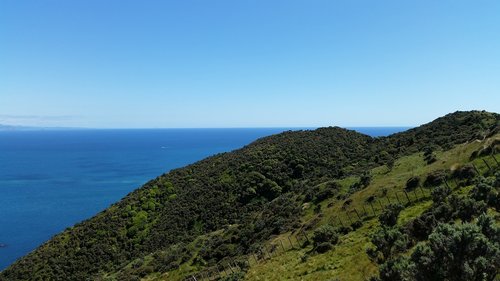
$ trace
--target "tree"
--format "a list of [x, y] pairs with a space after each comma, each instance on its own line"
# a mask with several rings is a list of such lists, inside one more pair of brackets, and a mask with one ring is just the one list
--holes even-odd
[[360, 178], [360, 184], [362, 187], [366, 187], [370, 184], [372, 177], [369, 172], [366, 172], [362, 174]]
[[500, 209], [500, 195], [498, 191], [487, 181], [483, 179], [480, 182], [475, 185], [470, 194], [473, 199], [479, 201], [483, 201], [490, 206], [497, 208], [497, 210]]
[[390, 204], [379, 217], [379, 220], [382, 225], [387, 226], [393, 226], [397, 223], [397, 219], [399, 215], [399, 213], [405, 208], [400, 204]]
[[369, 255], [373, 258], [378, 258], [379, 253], [382, 254], [381, 260], [384, 261], [388, 259], [395, 254], [399, 253], [407, 249], [409, 244], [409, 240], [408, 235], [402, 233], [398, 227], [383, 227], [373, 234], [371, 241], [375, 246], [375, 251], [370, 251]]
[[412, 190], [418, 187], [419, 183], [420, 183], [420, 179], [418, 177], [414, 176], [414, 177], [409, 178], [406, 183], [406, 190]]
[[431, 191], [431, 195], [434, 205], [437, 205], [442, 203], [443, 202], [444, 202], [451, 192], [451, 191], [448, 187], [444, 186], [440, 186], [438, 187], [437, 187]]
[[314, 247], [318, 252], [323, 253], [331, 249], [333, 245], [337, 243], [338, 241], [339, 235], [334, 227], [328, 224], [327, 224], [320, 227], [315, 230], [312, 238]]
[[438, 280], [453, 280], [460, 281], [479, 280], [492, 281], [498, 273], [500, 266], [500, 253], [499, 244], [489, 239], [482, 232], [479, 226], [467, 223], [460, 225], [440, 224], [429, 237], [429, 241], [418, 245], [410, 259], [415, 263], [415, 280], [419, 281]]
[[379, 280], [384, 281], [413, 281], [413, 269], [414, 265], [407, 257], [403, 256], [399, 256], [395, 258], [390, 259], [380, 266], [379, 270], [380, 272], [380, 276]]

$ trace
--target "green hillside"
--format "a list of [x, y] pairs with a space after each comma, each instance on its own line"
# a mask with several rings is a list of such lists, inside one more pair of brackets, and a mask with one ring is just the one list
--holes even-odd
[[500, 194], [499, 152], [500, 144], [500, 115], [481, 111], [451, 113], [423, 126], [383, 138], [373, 138], [356, 132], [335, 127], [306, 131], [288, 132], [260, 139], [239, 150], [213, 156], [183, 168], [174, 170], [147, 183], [98, 215], [62, 232], [0, 273], [0, 280], [220, 280], [409, 280], [494, 280], [500, 266]]

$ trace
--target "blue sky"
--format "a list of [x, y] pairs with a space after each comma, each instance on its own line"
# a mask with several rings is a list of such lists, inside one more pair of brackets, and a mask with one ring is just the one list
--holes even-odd
[[195, 0], [164, 1], [140, 0], [1, 0], [0, 5], [0, 123], [49, 126], [120, 127], [312, 127], [332, 125], [351, 126], [383, 126], [418, 125], [455, 110], [483, 109], [500, 113], [500, 1], [356, 1], [351, 1]]

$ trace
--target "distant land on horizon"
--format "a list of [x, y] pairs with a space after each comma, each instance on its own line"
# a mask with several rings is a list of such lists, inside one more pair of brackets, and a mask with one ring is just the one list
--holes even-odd
[[0, 131], [19, 131], [46, 130], [81, 130], [86, 129], [88, 128], [68, 127], [53, 127], [33, 126], [32, 126], [10, 125], [0, 124]]
[[[320, 128], [324, 126], [314, 127], [285, 127], [287, 126], [279, 127], [212, 127], [214, 128], [202, 127], [198, 128], [194, 127], [155, 127], [133, 128], [103, 128], [81, 127], [66, 127], [36, 126], [16, 125], [12, 125], [0, 124], [0, 131], [26, 131], [49, 130], [146, 130], [179, 129], [249, 129], [272, 128], [285, 128], [293, 130], [310, 130]], [[376, 128], [383, 129], [397, 129], [397, 131], [402, 131], [415, 127], [413, 126], [349, 126], [331, 125], [325, 127], [339, 127], [352, 130], [359, 131], [362, 133], [368, 134], [370, 135], [369, 131]]]

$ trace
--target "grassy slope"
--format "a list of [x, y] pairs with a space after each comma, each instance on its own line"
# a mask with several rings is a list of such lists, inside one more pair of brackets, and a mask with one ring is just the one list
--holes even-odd
[[[150, 195], [154, 184], [162, 185], [156, 180], [134, 192], [101, 214], [61, 234], [12, 267], [13, 273], [22, 273], [28, 276], [34, 273], [47, 272], [46, 276], [53, 274], [66, 273], [75, 280], [98, 270], [103, 279], [120, 279], [117, 270], [132, 268], [143, 262], [141, 269], [146, 269], [152, 257], [151, 251], [166, 250], [171, 240], [193, 234], [193, 240], [187, 241], [191, 259], [181, 264], [179, 268], [164, 274], [152, 273], [146, 278], [153, 280], [181, 280], [185, 277], [200, 270], [203, 265], [192, 262], [200, 248], [198, 241], [203, 240], [227, 226], [226, 221], [221, 221], [220, 210], [229, 220], [233, 213], [242, 211], [231, 204], [232, 208], [218, 209], [213, 206], [225, 202], [231, 203], [231, 196], [239, 195], [246, 186], [237, 184], [247, 179], [247, 174], [239, 171], [243, 168], [267, 174], [278, 182], [290, 180], [289, 169], [294, 167], [291, 162], [304, 163], [308, 189], [339, 177], [339, 167], [349, 174], [357, 174], [384, 161], [374, 161], [372, 157], [382, 153], [379, 149], [385, 149], [392, 155], [407, 155], [413, 151], [420, 151], [429, 144], [446, 147], [469, 140], [484, 137], [479, 132], [500, 121], [498, 116], [482, 112], [458, 112], [438, 119], [427, 125], [391, 137], [374, 140], [356, 133], [335, 128], [325, 128], [314, 131], [286, 133], [261, 139], [245, 148], [235, 152], [212, 157], [166, 175], [159, 180], [170, 179], [177, 190], [177, 199], [170, 203], [170, 193]], [[365, 250], [369, 245], [370, 234], [379, 224], [374, 217], [364, 222], [362, 227], [342, 237], [340, 243], [331, 251], [323, 255], [308, 254], [309, 258], [303, 262], [303, 258], [312, 248], [298, 249], [282, 253], [268, 261], [252, 264], [246, 277], [250, 280], [278, 280], [286, 279], [323, 280], [335, 276], [348, 280], [362, 280], [376, 272], [376, 266], [366, 257]], [[352, 202], [348, 209], [360, 208], [365, 199], [373, 195], [381, 198], [384, 190], [390, 194], [390, 201], [395, 202], [393, 190], [401, 190], [408, 178], [415, 175], [423, 176], [436, 169], [448, 169], [458, 163], [465, 163], [472, 152], [478, 149], [483, 143], [473, 142], [466, 145], [459, 145], [449, 152], [437, 153], [438, 161], [429, 166], [425, 164], [420, 154], [412, 154], [397, 160], [391, 172], [385, 166], [374, 168], [371, 172], [373, 179], [368, 187], [351, 195]], [[158, 202], [157, 209], [149, 210], [150, 219], [145, 230], [145, 241], [132, 244], [135, 240], [127, 238], [123, 233], [132, 219], [126, 208], [130, 206], [142, 210], [143, 197]], [[313, 210], [316, 205], [308, 203], [301, 219], [304, 226], [311, 225], [309, 236], [317, 226], [330, 221], [339, 213], [345, 200], [332, 198], [321, 203], [323, 216], [319, 217]], [[193, 219], [193, 215], [198, 215], [198, 220], [205, 221], [211, 219], [214, 226], [195, 239], [200, 233], [185, 225], [186, 220]], [[408, 220], [426, 209], [431, 201], [423, 201], [401, 213], [402, 220]], [[339, 181], [344, 195], [358, 178], [353, 176]], [[268, 243], [277, 243], [278, 239], [285, 240], [289, 233], [271, 238]], [[217, 188], [218, 193], [206, 193], [206, 187]], [[228, 171], [233, 171], [232, 180], [226, 181]], [[88, 250], [83, 254], [79, 252], [80, 247]], [[239, 220], [230, 219], [228, 223], [238, 223]], [[475, 126], [482, 122], [488, 122], [485, 126]], [[192, 194], [213, 196], [197, 197]], [[89, 267], [81, 270], [81, 265]], [[194, 198], [197, 204], [191, 204]], [[102, 238], [109, 239], [101, 243]], [[478, 161], [478, 166], [485, 165]]]
[[[315, 254], [311, 252], [312, 246], [281, 251], [271, 258], [252, 263], [244, 279], [248, 280], [329, 280], [337, 278], [341, 280], [367, 280], [378, 272], [377, 265], [368, 258], [365, 250], [371, 246], [370, 236], [379, 225], [377, 217], [373, 216], [364, 219], [362, 227], [341, 237], [339, 243], [330, 251], [324, 254]], [[437, 161], [429, 165], [424, 162], [422, 153], [417, 153], [397, 159], [392, 170], [382, 166], [372, 169], [371, 174], [373, 178], [369, 186], [364, 189], [354, 193], [347, 197], [353, 200], [347, 210], [362, 209], [362, 205], [368, 197], [373, 196], [380, 198], [388, 197], [393, 202], [398, 202], [393, 192], [398, 191], [400, 195], [408, 178], [416, 175], [423, 180], [428, 173], [438, 170], [449, 170], [462, 164], [469, 163], [469, 158], [472, 152], [477, 150], [489, 143], [494, 139], [500, 139], [500, 133], [491, 138], [460, 145], [448, 151], [437, 152]], [[316, 227], [334, 221], [338, 213], [345, 214], [342, 210], [342, 206], [345, 200], [330, 198], [320, 203], [322, 207], [322, 215], [315, 214], [310, 205], [301, 219], [304, 226], [319, 217], [319, 223], [307, 232], [310, 236]], [[430, 189], [424, 189], [424, 197], [419, 190], [417, 194], [421, 199], [406, 207], [400, 214], [398, 224], [403, 224], [418, 216], [431, 206]], [[187, 262], [178, 269], [161, 275], [154, 273], [143, 280], [182, 280], [190, 274], [196, 273], [198, 269]], [[284, 233], [269, 240], [268, 245], [274, 244], [279, 246], [279, 240], [286, 241], [289, 235], [297, 236], [297, 233]], [[343, 188], [341, 192], [346, 192], [349, 186], [357, 180], [354, 176], [339, 181]], [[479, 157], [472, 162], [483, 172], [488, 168]], [[465, 188], [453, 190], [460, 194]], [[410, 199], [414, 200], [413, 193], [409, 193]], [[387, 192], [387, 196], [382, 195], [384, 188]], [[193, 251], [196, 251], [195, 243], [192, 243]], [[375, 204], [377, 213], [380, 207]], [[488, 161], [493, 164], [490, 158]]]
[[[341, 280], [368, 280], [370, 276], [375, 275], [377, 271], [377, 266], [371, 262], [366, 253], [366, 249], [370, 246], [370, 235], [378, 225], [377, 217], [373, 217], [364, 222], [362, 227], [341, 237], [340, 242], [334, 249], [324, 254], [308, 254], [311, 250], [311, 246], [301, 249], [287, 251], [270, 259], [252, 265], [246, 276], [246, 280], [327, 280], [333, 278], [337, 278]], [[361, 208], [361, 204], [371, 195], [379, 195], [383, 188], [387, 189], [390, 198], [394, 203], [397, 198], [391, 197], [392, 191], [398, 190], [402, 191], [407, 179], [412, 176], [418, 176], [422, 178], [431, 171], [442, 169], [451, 169], [458, 164], [467, 163], [472, 152], [484, 145], [488, 140], [458, 146], [451, 150], [438, 153], [438, 161], [430, 165], [426, 165], [420, 152], [415, 154], [399, 159], [390, 173], [386, 167], [379, 167], [372, 170], [373, 180], [367, 188], [355, 193], [350, 197], [353, 201], [351, 206]], [[431, 201], [428, 197], [404, 209], [400, 214], [399, 223], [402, 224], [419, 215], [431, 206]], [[322, 223], [328, 223], [340, 210], [344, 200], [337, 200], [332, 198], [321, 203], [323, 212]], [[474, 163], [481, 171], [486, 170], [486, 165], [479, 159], [475, 159]], [[302, 218], [305, 223], [314, 216], [311, 211]], [[274, 238], [285, 240], [288, 233]], [[302, 261], [303, 255], [308, 255], [307, 261]], [[496, 135], [494, 138], [500, 139], [500, 135]], [[333, 203], [330, 209], [326, 206]]]

